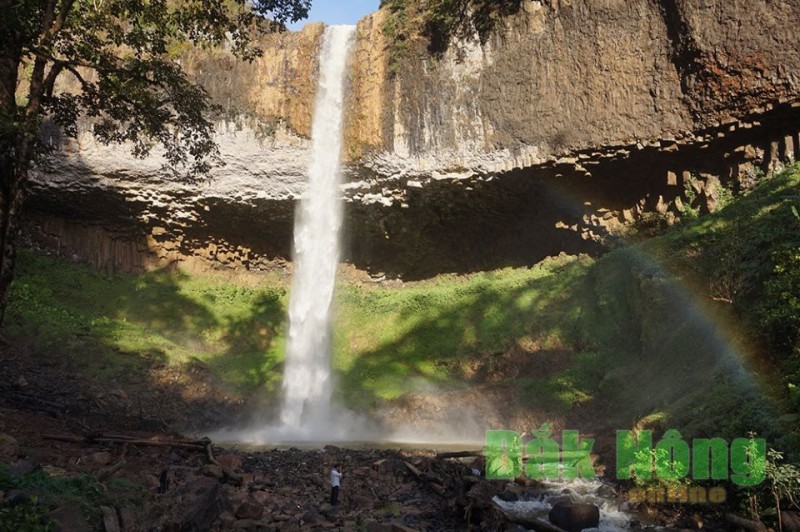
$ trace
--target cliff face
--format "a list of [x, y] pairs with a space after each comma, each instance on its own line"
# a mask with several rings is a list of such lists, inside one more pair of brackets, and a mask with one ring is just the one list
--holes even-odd
[[[698, 207], [713, 209], [720, 181], [746, 188], [761, 168], [769, 172], [800, 151], [800, 44], [795, 33], [800, 24], [800, 0], [525, 0], [519, 12], [505, 19], [483, 44], [477, 39], [450, 47], [440, 58], [427, 53], [423, 39], [413, 39], [399, 56], [384, 31], [385, 11], [360, 20], [352, 61], [345, 133], [347, 221], [347, 259], [360, 267], [410, 277], [531, 262], [561, 251], [595, 251], [607, 233], [653, 210], [668, 218], [678, 214], [693, 197]], [[304, 189], [322, 25], [308, 25], [302, 32], [268, 36], [262, 43], [266, 53], [253, 64], [238, 63], [223, 52], [186, 55], [181, 59], [225, 110], [218, 128], [225, 164], [207, 184], [179, 185], [162, 179], [158, 160], [134, 161], [123, 147], [98, 147], [86, 133], [53, 162], [54, 171], [38, 176], [29, 207], [29, 241], [110, 269], [134, 269], [195, 256], [240, 267], [267, 267], [290, 255], [293, 202]], [[115, 243], [101, 246], [103, 256], [80, 244], [84, 233]]]

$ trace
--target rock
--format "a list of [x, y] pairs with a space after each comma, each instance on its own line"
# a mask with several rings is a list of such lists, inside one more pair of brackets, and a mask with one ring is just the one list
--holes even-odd
[[306, 524], [313, 524], [317, 523], [322, 520], [322, 516], [314, 510], [309, 510], [304, 512], [301, 518]]
[[404, 525], [400, 523], [392, 522], [390, 526], [391, 526], [391, 531], [394, 532], [418, 532], [418, 530]]
[[794, 511], [782, 511], [781, 513], [783, 530], [789, 532], [800, 532], [800, 512]]
[[107, 532], [121, 532], [121, 528], [117, 514], [117, 512], [113, 508], [106, 506], [99, 506], [103, 514], [103, 520], [104, 530]]
[[240, 519], [251, 519], [255, 520], [260, 518], [264, 511], [264, 506], [253, 498], [249, 498], [239, 505], [234, 513], [235, 516]]
[[267, 503], [270, 499], [270, 494], [265, 491], [260, 490], [253, 492], [251, 496], [259, 503], [263, 505]]
[[95, 452], [89, 456], [89, 460], [96, 465], [105, 466], [109, 464], [113, 461], [113, 456], [110, 452], [104, 451], [99, 452]]
[[236, 517], [229, 511], [225, 511], [220, 514], [218, 521], [226, 526], [229, 526], [236, 521]]
[[10, 466], [8, 470], [10, 475], [16, 477], [20, 477], [29, 475], [37, 471], [41, 470], [41, 465], [37, 462], [33, 460], [27, 459], [26, 460], [22, 460]]
[[563, 529], [568, 532], [578, 532], [586, 528], [596, 528], [599, 523], [599, 508], [593, 504], [571, 503], [559, 502], [549, 512], [548, 517], [551, 523]]
[[370, 509], [374, 507], [374, 500], [369, 497], [357, 494], [353, 495], [351, 500], [354, 507], [361, 509]]
[[27, 504], [31, 502], [30, 496], [25, 492], [21, 490], [16, 489], [12, 489], [6, 494], [5, 501], [5, 505], [9, 507], [13, 507], [18, 505]]
[[55, 523], [57, 532], [90, 532], [92, 528], [81, 512], [76, 506], [70, 505], [65, 505], [44, 515]]
[[497, 496], [502, 500], [509, 502], [515, 502], [519, 500], [519, 495], [510, 489], [506, 489], [506, 490]]
[[261, 524], [259, 521], [251, 519], [239, 519], [232, 524], [232, 528], [238, 530], [246, 530], [255, 532], [259, 528]]
[[154, 511], [167, 517], [164, 524], [164, 528], [170, 530], [208, 530], [213, 522], [221, 514], [220, 503], [218, 499], [220, 485], [217, 480], [206, 478], [198, 478], [184, 484], [163, 498]]
[[333, 506], [328, 503], [323, 503], [320, 507], [319, 513], [325, 517], [330, 518], [337, 513], [337, 506]]
[[202, 467], [200, 471], [203, 476], [220, 479], [224, 477], [223, 469], [219, 466], [214, 464], [207, 464]]
[[146, 487], [149, 490], [153, 492], [158, 492], [160, 487], [160, 483], [159, 478], [153, 475], [149, 474], [143, 474], [139, 477], [140, 479], [140, 483]]
[[125, 506], [118, 509], [121, 530], [124, 532], [132, 532], [137, 530], [137, 520], [136, 515], [132, 508]]
[[232, 471], [242, 471], [242, 460], [238, 456], [231, 454], [224, 454], [217, 457], [216, 460], [222, 468]]
[[4, 433], [0, 433], [0, 458], [11, 459], [16, 459], [19, 455], [20, 450], [19, 445], [16, 439], [10, 435]]
[[388, 524], [383, 524], [373, 520], [369, 520], [363, 523], [365, 532], [392, 532], [392, 527]]

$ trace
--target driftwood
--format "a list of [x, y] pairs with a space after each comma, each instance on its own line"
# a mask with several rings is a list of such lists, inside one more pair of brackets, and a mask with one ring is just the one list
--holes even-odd
[[120, 454], [120, 459], [114, 464], [106, 468], [99, 470], [96, 475], [98, 482], [102, 482], [114, 475], [117, 472], [126, 464], [126, 458], [128, 447], [128, 443], [125, 443]]
[[415, 466], [409, 462], [403, 461], [406, 467], [418, 480], [423, 482], [427, 487], [442, 497], [446, 497], [446, 491], [443, 480], [439, 477], [430, 473], [422, 472]]
[[73, 443], [86, 444], [106, 443], [113, 444], [124, 444], [148, 446], [181, 448], [199, 451], [205, 451], [206, 445], [204, 442], [197, 442], [173, 440], [145, 440], [122, 436], [107, 436], [103, 435], [95, 436], [79, 436], [71, 434], [42, 434], [43, 439]]
[[209, 462], [221, 468], [226, 479], [233, 484], [240, 485], [242, 484], [243, 480], [242, 476], [225, 467], [216, 460], [213, 454], [212, 445], [211, 441], [206, 438], [203, 440], [205, 443], [205, 450]]
[[731, 524], [749, 531], [754, 532], [767, 532], [768, 528], [761, 522], [742, 518], [732, 514], [726, 514], [725, 519]]
[[453, 452], [447, 452], [437, 453], [435, 457], [437, 459], [455, 458], [468, 457], [483, 457], [483, 451], [455, 451]]
[[124, 457], [111, 466], [102, 469], [97, 472], [96, 476], [97, 482], [102, 482], [106, 480], [112, 476], [122, 468], [127, 462]]

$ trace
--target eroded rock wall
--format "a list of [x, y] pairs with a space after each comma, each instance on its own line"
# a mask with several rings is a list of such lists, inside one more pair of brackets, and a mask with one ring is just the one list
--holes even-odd
[[[742, 188], [800, 155], [800, 42], [800, 0], [527, 0], [482, 43], [477, 39], [451, 46], [441, 57], [430, 54], [422, 37], [413, 38], [398, 56], [385, 30], [386, 12], [380, 11], [360, 20], [350, 71], [345, 130], [346, 260], [361, 268], [407, 278], [531, 263], [558, 252], [598, 251], [609, 234], [652, 211], [672, 222], [686, 208], [713, 209], [720, 183]], [[136, 269], [198, 257], [210, 264], [259, 269], [290, 258], [294, 203], [304, 191], [322, 26], [317, 24], [298, 32], [267, 36], [261, 43], [266, 53], [252, 64], [236, 62], [227, 52], [185, 53], [181, 60], [222, 107], [217, 134], [225, 163], [204, 183], [182, 184], [167, 180], [156, 157], [139, 162], [123, 147], [99, 147], [85, 130], [36, 178], [29, 206], [28, 242], [107, 269]], [[93, 240], [104, 239], [102, 257], [92, 256], [94, 246], [79, 244], [81, 231]]]

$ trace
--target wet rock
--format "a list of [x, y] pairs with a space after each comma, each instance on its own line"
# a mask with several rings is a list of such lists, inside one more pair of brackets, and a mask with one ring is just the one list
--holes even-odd
[[46, 514], [46, 517], [52, 520], [55, 524], [55, 529], [59, 532], [90, 532], [92, 529], [86, 519], [78, 508], [72, 505], [66, 505]]
[[509, 502], [515, 502], [519, 500], [518, 494], [513, 491], [509, 489], [507, 489], [502, 493], [497, 496], [502, 500]]
[[597, 506], [590, 504], [559, 502], [549, 512], [548, 517], [551, 523], [569, 532], [578, 532], [586, 528], [596, 528], [599, 523], [599, 509]]
[[0, 458], [11, 459], [16, 459], [20, 452], [19, 444], [15, 438], [10, 435], [4, 433], [0, 433]]

